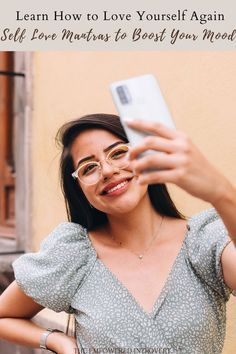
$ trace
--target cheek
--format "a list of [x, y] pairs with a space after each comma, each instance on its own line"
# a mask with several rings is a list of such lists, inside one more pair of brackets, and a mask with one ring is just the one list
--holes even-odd
[[135, 188], [134, 194], [138, 200], [142, 199], [147, 193], [148, 189], [148, 185], [137, 185], [136, 190]]
[[92, 186], [88, 187], [84, 187], [80, 186], [86, 198], [90, 204], [93, 204], [93, 200], [94, 201], [96, 196], [94, 187]]

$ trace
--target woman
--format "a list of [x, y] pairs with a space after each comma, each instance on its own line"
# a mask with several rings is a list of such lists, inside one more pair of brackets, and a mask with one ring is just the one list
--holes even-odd
[[[225, 334], [225, 305], [236, 286], [236, 191], [227, 179], [210, 164], [184, 133], [156, 124], [129, 120], [130, 127], [151, 133], [140, 143], [131, 149], [117, 115], [93, 114], [69, 123], [62, 127], [59, 134], [63, 147], [61, 162], [62, 185], [67, 207], [69, 222], [61, 224], [42, 242], [40, 252], [23, 255], [13, 263], [16, 280], [5, 290], [0, 299], [0, 338], [36, 348], [40, 345], [60, 354], [91, 352], [147, 351], [161, 353], [201, 353], [211, 354], [221, 353]], [[30, 319], [45, 307], [76, 314], [76, 340], [61, 333], [48, 331], [32, 323]], [[213, 207], [186, 220], [173, 203], [165, 186], [167, 182], [175, 184], [194, 196], [211, 203]], [[154, 154], [137, 158], [139, 154], [150, 149], [155, 150]]]

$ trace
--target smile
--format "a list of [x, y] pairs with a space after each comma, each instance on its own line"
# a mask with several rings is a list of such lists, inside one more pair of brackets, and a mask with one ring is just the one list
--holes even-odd
[[101, 194], [102, 195], [117, 195], [121, 193], [129, 187], [127, 186], [132, 178], [127, 178], [125, 179], [124, 179], [115, 183], [114, 182], [109, 185], [106, 187], [104, 189]]
[[127, 184], [128, 184], [128, 180], [125, 181], [110, 189], [105, 192], [108, 194], [112, 192], [121, 188]]

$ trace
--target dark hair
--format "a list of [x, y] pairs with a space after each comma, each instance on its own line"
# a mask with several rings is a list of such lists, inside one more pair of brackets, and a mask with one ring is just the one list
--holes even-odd
[[[125, 142], [129, 142], [121, 124], [118, 116], [111, 114], [91, 114], [69, 122], [63, 125], [58, 131], [56, 139], [62, 146], [62, 150], [60, 162], [60, 176], [61, 186], [65, 201], [68, 219], [69, 221], [77, 223], [81, 225], [89, 230], [94, 229], [98, 226], [107, 223], [107, 214], [91, 207], [82, 190], [77, 180], [74, 180], [71, 175], [74, 170], [73, 160], [71, 154], [71, 147], [75, 139], [81, 132], [92, 128], [105, 129], [119, 137]], [[165, 184], [148, 185], [148, 193], [152, 204], [156, 211], [163, 215], [182, 219], [186, 219], [177, 209], [169, 194], [169, 193]]]

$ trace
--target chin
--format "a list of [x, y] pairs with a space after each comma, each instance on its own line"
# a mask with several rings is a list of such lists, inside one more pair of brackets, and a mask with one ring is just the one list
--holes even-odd
[[137, 207], [139, 203], [129, 202], [131, 203], [124, 202], [126, 203], [122, 203], [118, 205], [117, 206], [116, 208], [115, 204], [108, 212], [107, 210], [107, 214], [114, 215], [118, 215], [127, 214], [131, 212]]
[[147, 193], [147, 189], [143, 188], [142, 193], [140, 193], [141, 191], [139, 190], [131, 192], [133, 193], [128, 193], [124, 194], [118, 198], [112, 198], [111, 201], [107, 202], [106, 205], [102, 205], [99, 203], [100, 205], [95, 206], [97, 209], [109, 215], [120, 215], [132, 212], [140, 204], [144, 197]]

